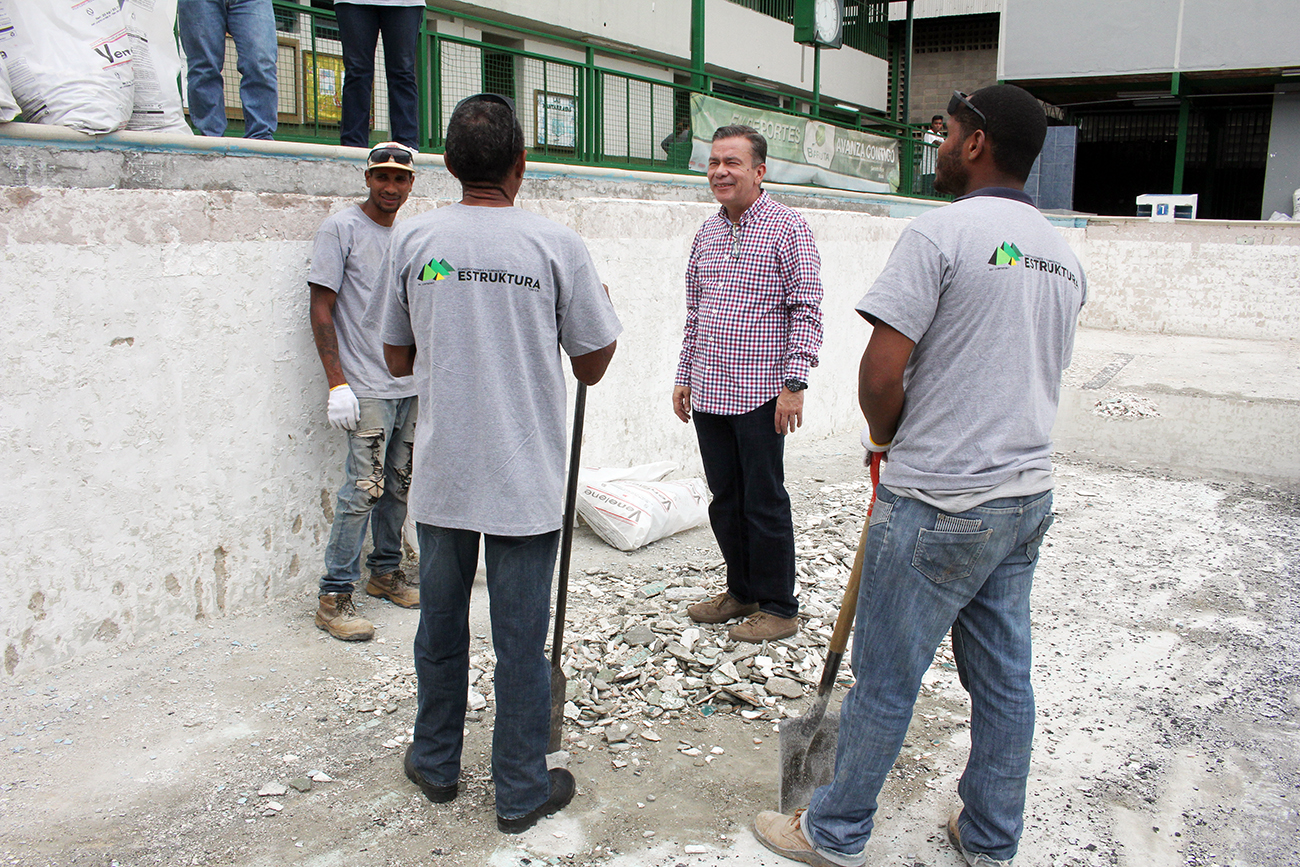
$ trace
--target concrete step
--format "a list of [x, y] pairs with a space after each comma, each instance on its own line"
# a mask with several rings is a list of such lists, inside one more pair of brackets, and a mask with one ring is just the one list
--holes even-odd
[[1243, 478], [1300, 490], [1300, 342], [1226, 339], [1079, 329], [1072, 367], [1066, 371], [1053, 439], [1055, 451], [1118, 464], [1168, 469], [1200, 476]]

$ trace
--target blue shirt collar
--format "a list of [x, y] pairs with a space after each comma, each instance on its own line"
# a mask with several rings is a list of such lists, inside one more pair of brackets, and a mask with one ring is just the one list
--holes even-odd
[[959, 201], [981, 196], [989, 196], [1007, 198], [1027, 204], [1032, 207], [1036, 207], [1034, 199], [1022, 190], [1005, 187], [985, 187], [968, 193], [954, 200]]

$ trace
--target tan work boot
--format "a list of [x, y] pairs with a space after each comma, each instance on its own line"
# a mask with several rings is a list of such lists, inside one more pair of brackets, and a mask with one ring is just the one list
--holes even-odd
[[366, 593], [374, 597], [387, 599], [395, 604], [405, 608], [419, 608], [419, 583], [408, 578], [402, 570], [398, 569], [382, 575], [371, 575], [365, 589]]
[[319, 607], [315, 617], [317, 627], [327, 631], [335, 638], [347, 641], [359, 641], [370, 640], [374, 633], [373, 624], [358, 614], [350, 594], [324, 594], [319, 597]]
[[729, 635], [732, 640], [759, 643], [766, 641], [773, 641], [793, 636], [798, 630], [798, 618], [782, 618], [762, 611], [752, 615], [729, 631]]
[[755, 836], [765, 847], [785, 857], [817, 867], [838, 867], [815, 850], [801, 830], [801, 816], [804, 810], [800, 809], [793, 816], [771, 811], [760, 812], [754, 821], [753, 830]]
[[693, 621], [700, 623], [722, 623], [735, 618], [752, 614], [758, 611], [758, 603], [746, 605], [740, 603], [727, 592], [723, 592], [713, 598], [687, 606], [687, 613]]

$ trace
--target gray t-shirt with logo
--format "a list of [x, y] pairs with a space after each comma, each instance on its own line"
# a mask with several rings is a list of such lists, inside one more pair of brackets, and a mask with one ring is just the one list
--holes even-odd
[[414, 377], [395, 378], [390, 373], [383, 357], [381, 334], [363, 321], [376, 287], [382, 282], [384, 259], [392, 229], [377, 224], [366, 215], [359, 205], [353, 205], [325, 219], [317, 232], [311, 258], [308, 281], [332, 290], [337, 294], [333, 317], [338, 342], [340, 362], [347, 382], [358, 397], [389, 399], [409, 397], [416, 393]]
[[553, 531], [561, 527], [566, 441], [566, 387], [561, 352], [579, 356], [609, 346], [622, 329], [583, 241], [570, 229], [517, 207], [497, 208], [453, 204], [404, 221], [395, 228], [387, 265], [382, 334], [385, 344], [416, 347], [415, 377], [420, 398], [409, 512], [421, 523], [498, 535], [521, 536]]
[[904, 373], [905, 403], [881, 481], [901, 493], [933, 494], [938, 501], [969, 508], [996, 497], [1028, 495], [1052, 488], [1050, 432], [1057, 412], [1061, 374], [1070, 362], [1078, 314], [1086, 297], [1086, 283], [1079, 262], [1060, 235], [1021, 193], [983, 191], [915, 218], [898, 241], [884, 269], [856, 309], [871, 322], [884, 322], [916, 343]]

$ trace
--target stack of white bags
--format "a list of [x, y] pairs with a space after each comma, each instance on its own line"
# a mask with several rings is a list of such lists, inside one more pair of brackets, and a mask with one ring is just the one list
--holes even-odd
[[181, 62], [175, 36], [176, 0], [0, 0], [0, 122], [13, 120], [21, 111], [24, 121], [65, 126], [90, 134], [102, 134], [121, 129], [190, 133], [183, 114], [178, 84]]

